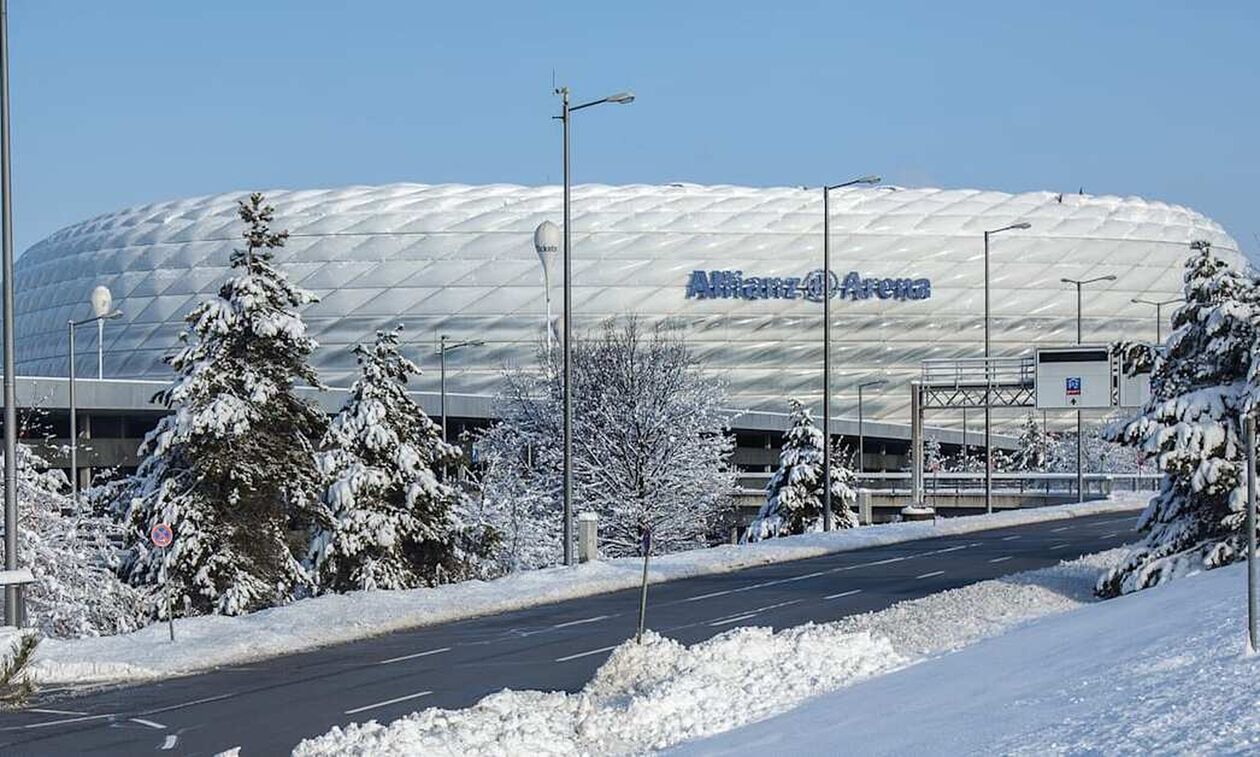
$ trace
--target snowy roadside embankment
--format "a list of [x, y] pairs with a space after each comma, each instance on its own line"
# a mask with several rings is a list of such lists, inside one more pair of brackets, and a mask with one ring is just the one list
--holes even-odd
[[[107, 637], [70, 640], [47, 639], [41, 644], [31, 673], [43, 684], [140, 680], [192, 672], [349, 641], [383, 633], [630, 588], [641, 581], [642, 562], [635, 557], [524, 572], [491, 581], [470, 581], [428, 589], [358, 592], [307, 599], [244, 616], [204, 616], [176, 620], [176, 643], [168, 642], [165, 624], [155, 624], [135, 632]], [[1147, 495], [1129, 495], [1110, 500], [922, 522], [891, 524], [781, 538], [750, 545], [729, 545], [666, 555], [652, 561], [650, 579], [654, 583], [881, 545], [1103, 513], [1127, 511], [1143, 506]]]
[[617, 649], [582, 691], [575, 693], [504, 690], [464, 710], [428, 709], [383, 725], [373, 721], [336, 729], [299, 745], [294, 754], [304, 757], [320, 755], [636, 754], [717, 733], [781, 713], [808, 698], [910, 665], [917, 660], [962, 647], [1038, 617], [1071, 609], [1093, 601], [1092, 588], [1100, 572], [1120, 559], [1120, 549], [1058, 566], [981, 583], [906, 602], [884, 610], [820, 625], [808, 624], [774, 633], [764, 628], [738, 628], [689, 647], [650, 633], [642, 646], [628, 641]]
[[1260, 656], [1245, 655], [1245, 566], [1234, 564], [1094, 605], [1086, 610], [1045, 619], [958, 652], [818, 698], [790, 712], [714, 738], [681, 746], [676, 752], [688, 755], [782, 754], [831, 755], [859, 744], [862, 754], [1019, 754], [1254, 754], [1260, 751]]

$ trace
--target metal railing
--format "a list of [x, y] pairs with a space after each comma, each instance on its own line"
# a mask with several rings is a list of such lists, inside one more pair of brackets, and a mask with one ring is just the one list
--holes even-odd
[[1035, 375], [1035, 363], [1032, 355], [1011, 357], [969, 358], [951, 359], [930, 359], [922, 361], [921, 382], [924, 387], [970, 387], [983, 386], [989, 383], [996, 385], [1030, 387], [1034, 385]]
[[[994, 492], [1004, 494], [1024, 494], [1067, 495], [1076, 493], [1076, 473], [1003, 472], [993, 474]], [[1097, 493], [1157, 491], [1163, 476], [1157, 473], [1124, 473], [1090, 474], [1083, 475], [1085, 491]], [[924, 476], [925, 495], [958, 495], [984, 492], [984, 471], [960, 472], [939, 472], [925, 471]], [[857, 487], [894, 494], [910, 494], [912, 472], [868, 472], [857, 476]], [[739, 474], [739, 489], [745, 493], [763, 490], [773, 473], [748, 472]]]

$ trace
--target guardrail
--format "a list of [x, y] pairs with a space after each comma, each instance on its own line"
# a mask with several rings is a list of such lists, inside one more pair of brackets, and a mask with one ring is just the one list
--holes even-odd
[[[1006, 493], [1074, 494], [1076, 490], [1076, 473], [1003, 472], [993, 474], [994, 492]], [[1163, 474], [1143, 473], [1108, 473], [1104, 474], [1084, 474], [1083, 479], [1086, 492], [1105, 494], [1120, 491], [1157, 491]], [[925, 495], [940, 494], [960, 494], [984, 490], [985, 475], [982, 471], [970, 472], [929, 472], [924, 472]], [[857, 477], [857, 487], [897, 494], [910, 492], [911, 471], [899, 472], [868, 472]], [[773, 473], [742, 473], [738, 478], [740, 491], [747, 494], [764, 489]]]

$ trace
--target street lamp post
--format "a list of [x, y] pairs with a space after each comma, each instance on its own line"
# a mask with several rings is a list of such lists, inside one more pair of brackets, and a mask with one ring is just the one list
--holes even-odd
[[881, 181], [881, 177], [869, 175], [832, 185], [823, 185], [823, 270], [822, 274], [823, 286], [823, 426], [824, 443], [823, 458], [823, 523], [824, 531], [832, 531], [833, 521], [831, 494], [831, 454], [830, 433], [831, 403], [830, 374], [831, 338], [830, 331], [831, 319], [830, 310], [831, 288], [830, 229], [829, 194], [831, 190], [862, 184], [874, 185]]
[[[18, 524], [16, 476], [17, 431], [15, 374], [14, 279], [10, 138], [9, 73], [7, 0], [0, 0], [0, 197], [0, 259], [3, 293], [3, 391], [4, 413], [4, 481], [5, 569], [18, 570]], [[20, 586], [7, 584], [4, 593], [4, 617], [6, 625], [17, 626], [19, 622]]]
[[865, 473], [864, 452], [864, 408], [863, 404], [865, 388], [881, 385], [888, 383], [884, 380], [874, 380], [860, 383], [857, 385], [858, 396], [858, 435], [859, 439], [858, 474]]
[[[76, 327], [94, 322], [101, 324], [106, 320], [118, 318], [122, 315], [121, 311], [112, 309], [112, 298], [107, 287], [96, 287], [91, 296], [91, 303], [95, 316], [85, 319], [68, 321], [68, 386], [70, 477], [72, 485], [72, 503], [78, 508], [80, 489], [78, 463], [76, 372], [76, 363], [75, 331]], [[98, 371], [102, 359], [98, 353]]]
[[1156, 308], [1156, 346], [1162, 344], [1162, 307], [1166, 305], [1182, 302], [1184, 302], [1184, 298], [1179, 297], [1158, 301], [1150, 300], [1142, 298], [1132, 298], [1131, 303], [1151, 305]]
[[560, 229], [550, 221], [545, 220], [536, 227], [534, 235], [534, 246], [543, 269], [546, 311], [546, 331], [547, 357], [551, 358], [554, 342], [555, 332], [552, 313], [550, 275], [555, 257], [560, 248], [562, 233]]
[[562, 121], [563, 141], [563, 262], [564, 271], [563, 290], [563, 467], [563, 556], [565, 565], [573, 565], [572, 442], [572, 276], [571, 231], [570, 123], [573, 112], [606, 103], [627, 104], [635, 101], [634, 93], [622, 92], [574, 106], [570, 106], [570, 90], [566, 85], [554, 91], [562, 97], [561, 115], [554, 117]]
[[[449, 437], [447, 429], [446, 390], [446, 353], [466, 347], [480, 346], [484, 345], [484, 340], [468, 340], [450, 343], [448, 335], [442, 334], [439, 338], [440, 391], [439, 406], [440, 423], [442, 431], [442, 439], [443, 443], [449, 443]], [[443, 481], [447, 476], [446, 465], [443, 463], [442, 472]]]
[[1020, 222], [996, 229], [984, 231], [983, 239], [984, 244], [984, 365], [986, 376], [985, 407], [985, 444], [986, 458], [985, 481], [985, 496], [986, 512], [992, 514], [992, 481], [993, 463], [991, 429], [992, 393], [992, 369], [989, 361], [991, 356], [990, 331], [990, 239], [992, 235], [1011, 230], [1027, 230], [1031, 225], [1027, 222]]
[[[1061, 278], [1061, 282], [1074, 285], [1076, 289], [1077, 310], [1076, 325], [1076, 345], [1082, 344], [1082, 291], [1084, 286], [1094, 283], [1115, 281], [1116, 277], [1112, 274], [1083, 280], [1068, 278]], [[1078, 502], [1084, 502], [1083, 483], [1083, 421], [1082, 411], [1078, 408], [1076, 412], [1077, 441], [1076, 448], [1077, 484]]]

